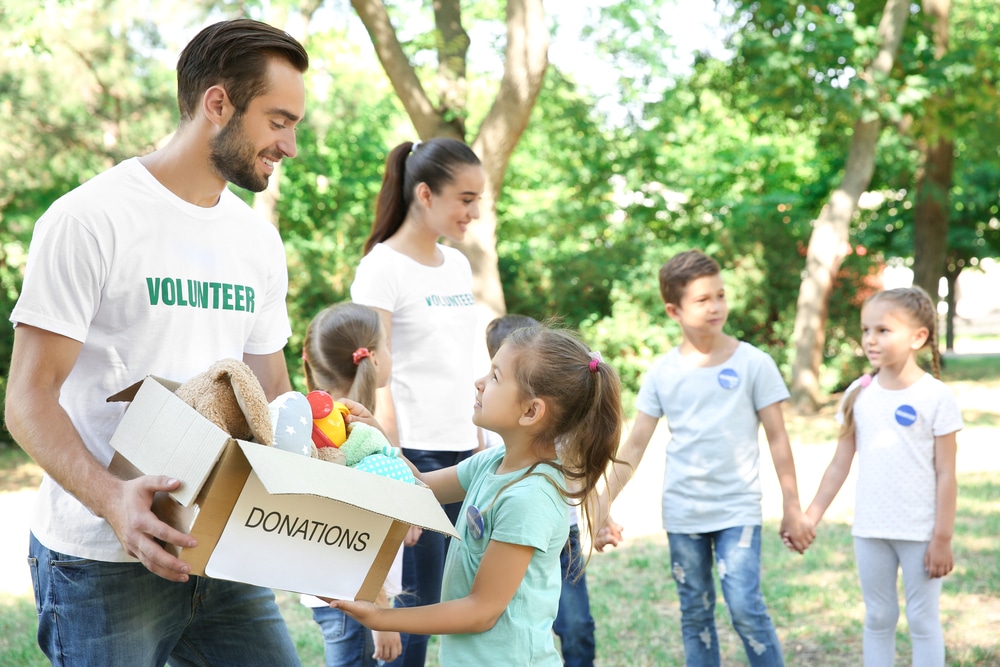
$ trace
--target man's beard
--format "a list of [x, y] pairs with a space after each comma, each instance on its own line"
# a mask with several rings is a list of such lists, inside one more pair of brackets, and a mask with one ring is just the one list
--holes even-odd
[[242, 115], [235, 115], [210, 143], [210, 159], [217, 172], [227, 181], [252, 192], [260, 192], [266, 189], [268, 184], [268, 177], [260, 174], [257, 169], [258, 153], [245, 133]]

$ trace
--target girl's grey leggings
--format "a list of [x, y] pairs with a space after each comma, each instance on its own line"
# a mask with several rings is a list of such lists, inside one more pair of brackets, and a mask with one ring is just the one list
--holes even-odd
[[924, 568], [924, 556], [929, 542], [854, 537], [856, 559], [865, 606], [863, 649], [865, 667], [883, 667], [895, 665], [895, 631], [899, 615], [899, 603], [897, 591], [897, 572], [902, 569], [906, 601], [906, 614], [909, 627], [914, 667], [944, 667], [945, 649], [939, 611], [939, 600], [943, 578], [930, 579]]

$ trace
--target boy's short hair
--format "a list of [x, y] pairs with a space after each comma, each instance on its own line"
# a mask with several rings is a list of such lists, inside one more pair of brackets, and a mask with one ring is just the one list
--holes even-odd
[[666, 304], [680, 305], [686, 286], [692, 281], [702, 277], [718, 275], [721, 271], [719, 264], [700, 250], [694, 249], [679, 253], [666, 262], [661, 268], [659, 274], [659, 283], [661, 296]]
[[495, 356], [501, 345], [510, 333], [521, 328], [540, 326], [540, 322], [529, 316], [513, 314], [509, 314], [501, 317], [496, 318], [487, 325], [486, 332], [486, 340], [488, 352], [491, 359]]

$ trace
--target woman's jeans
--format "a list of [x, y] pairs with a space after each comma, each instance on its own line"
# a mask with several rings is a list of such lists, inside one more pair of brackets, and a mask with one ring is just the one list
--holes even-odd
[[722, 591], [728, 607], [733, 627], [742, 639], [750, 665], [754, 667], [779, 666], [784, 665], [780, 644], [764, 603], [760, 587], [760, 548], [761, 526], [739, 526], [708, 533], [692, 534], [668, 533], [672, 570], [680, 599], [682, 632], [687, 666], [692, 667], [719, 667], [720, 653], [715, 621], [716, 588], [712, 573], [713, 557], [718, 568]]
[[45, 547], [32, 535], [30, 541], [29, 556], [38, 616], [38, 644], [53, 665], [117, 665], [133, 667], [196, 666], [271, 667], [300, 664], [296, 651], [270, 589], [229, 581], [192, 576], [184, 583], [171, 582], [154, 574], [137, 562], [119, 563], [88, 560], [60, 554]]
[[[450, 539], [435, 531], [425, 530], [416, 545], [404, 548], [402, 582], [402, 593], [394, 598], [394, 607], [411, 607], [439, 603], [440, 599], [445, 559]], [[419, 450], [403, 448], [402, 453], [420, 472], [428, 472], [453, 466], [470, 457], [474, 451], [441, 451]], [[401, 633], [403, 650], [401, 656], [388, 665], [395, 667], [424, 667], [429, 636]], [[462, 503], [454, 503], [441, 506], [453, 524], [457, 521]]]

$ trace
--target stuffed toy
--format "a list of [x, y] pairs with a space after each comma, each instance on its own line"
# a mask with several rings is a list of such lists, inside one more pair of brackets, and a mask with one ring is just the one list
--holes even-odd
[[270, 417], [274, 425], [274, 447], [314, 458], [316, 449], [311, 436], [313, 425], [311, 408], [307, 400], [299, 391], [289, 391], [279, 396], [269, 404]]
[[416, 480], [409, 466], [400, 456], [399, 449], [392, 446], [382, 433], [377, 428], [358, 422], [350, 425], [349, 437], [339, 449], [345, 456], [347, 465], [356, 469], [402, 481], [406, 483], [415, 484]]
[[210, 421], [234, 438], [270, 446], [274, 444], [274, 433], [267, 399], [258, 379], [246, 364], [236, 359], [228, 358], [214, 363], [208, 370], [193, 377], [181, 385], [175, 393], [181, 399]]
[[[397, 448], [393, 447], [378, 429], [363, 423], [345, 424], [344, 413], [348, 412], [346, 406], [336, 402], [324, 391], [312, 391], [308, 396], [292, 391], [281, 395], [270, 404], [275, 446], [285, 450], [413, 484], [417, 483], [412, 471], [401, 457]], [[317, 437], [317, 431], [321, 432], [322, 438]]]

